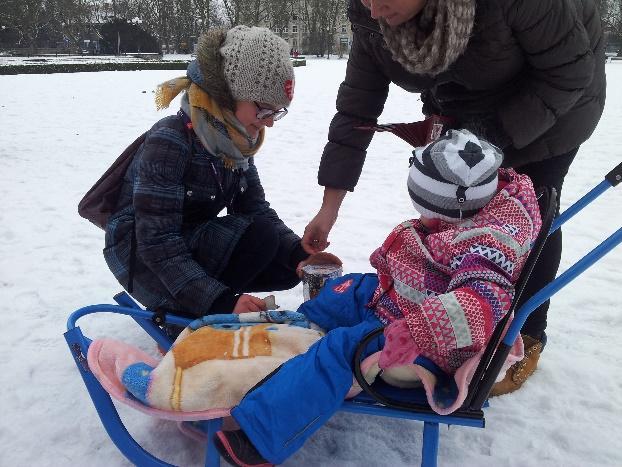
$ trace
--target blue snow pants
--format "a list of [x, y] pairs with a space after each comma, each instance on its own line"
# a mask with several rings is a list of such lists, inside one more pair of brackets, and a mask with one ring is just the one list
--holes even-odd
[[[339, 409], [353, 382], [352, 369], [354, 354], [359, 343], [366, 334], [382, 326], [372, 311], [366, 306], [379, 282], [375, 274], [350, 274], [327, 282], [315, 299], [305, 302], [298, 310], [327, 331], [326, 335], [312, 346], [307, 352], [288, 361], [261, 385], [250, 391], [232, 411], [232, 415], [257, 449], [266, 460], [276, 464], [281, 463], [290, 456]], [[383, 335], [368, 345], [364, 357], [380, 350], [385, 342]]]

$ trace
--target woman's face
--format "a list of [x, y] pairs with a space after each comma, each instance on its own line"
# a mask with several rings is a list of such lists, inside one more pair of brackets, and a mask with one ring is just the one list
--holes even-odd
[[257, 116], [260, 109], [267, 109], [278, 110], [267, 104], [257, 103], [250, 101], [236, 101], [235, 117], [241, 122], [249, 136], [255, 140], [258, 136], [260, 130], [265, 127], [272, 127], [274, 123], [274, 119], [271, 117], [260, 119]]
[[427, 0], [361, 0], [366, 7], [371, 10], [371, 16], [375, 19], [382, 19], [390, 26], [397, 26], [406, 22], [413, 18], [422, 10], [425, 5]]

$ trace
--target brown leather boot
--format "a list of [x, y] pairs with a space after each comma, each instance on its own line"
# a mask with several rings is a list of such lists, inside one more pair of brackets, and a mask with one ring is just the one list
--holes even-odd
[[504, 378], [500, 381], [495, 383], [492, 388], [489, 397], [499, 396], [513, 392], [520, 388], [525, 381], [535, 372], [540, 355], [543, 347], [542, 342], [528, 335], [522, 335], [525, 351], [525, 357], [520, 361], [515, 363], [507, 370]]

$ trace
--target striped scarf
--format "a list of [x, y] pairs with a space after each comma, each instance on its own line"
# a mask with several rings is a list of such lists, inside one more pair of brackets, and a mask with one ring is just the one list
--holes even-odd
[[242, 124], [231, 110], [220, 107], [212, 97], [189, 79], [185, 77], [180, 77], [162, 83], [157, 87], [155, 99], [157, 110], [169, 107], [171, 101], [181, 92], [185, 91], [181, 105], [182, 109], [190, 118], [194, 130], [204, 147], [212, 154], [222, 159], [226, 168], [233, 170], [237, 169], [246, 170], [248, 166], [248, 158], [255, 155], [263, 143], [264, 137], [264, 129], [260, 129], [259, 136], [255, 139], [250, 137]]

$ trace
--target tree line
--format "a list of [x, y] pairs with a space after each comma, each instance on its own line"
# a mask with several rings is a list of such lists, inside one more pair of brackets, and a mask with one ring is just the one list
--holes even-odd
[[601, 20], [604, 28], [607, 34], [607, 38], [610, 44], [615, 45], [618, 49], [622, 48], [622, 0], [599, 0], [599, 4]]
[[104, 39], [113, 48], [120, 45], [121, 33], [137, 35], [141, 31], [149, 35], [158, 46], [151, 44], [145, 48], [157, 47], [166, 52], [190, 52], [199, 35], [210, 27], [230, 27], [240, 24], [266, 26], [283, 35], [292, 33], [288, 26], [295, 23], [297, 29], [304, 33], [305, 43], [299, 45], [312, 53], [322, 53], [330, 50], [335, 32], [345, 20], [345, 0], [0, 0], [0, 48], [28, 48], [49, 47], [84, 48], [85, 39]]
[[[228, 27], [241, 24], [267, 26], [283, 35], [290, 34], [291, 30], [287, 31], [288, 25], [295, 24], [303, 32], [304, 42], [298, 46], [303, 52], [319, 54], [330, 52], [340, 25], [347, 22], [345, 16], [346, 0], [0, 0], [0, 48], [11, 48], [64, 47], [70, 49], [83, 48], [85, 39], [100, 38], [113, 49], [118, 49], [122, 30], [124, 36], [138, 37], [142, 33], [147, 34], [152, 40], [134, 38], [145, 48], [168, 52], [189, 52], [201, 32], [213, 26]], [[622, 45], [622, 0], [598, 0], [602, 21], [610, 42]]]

